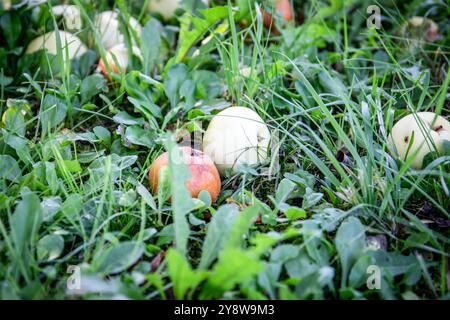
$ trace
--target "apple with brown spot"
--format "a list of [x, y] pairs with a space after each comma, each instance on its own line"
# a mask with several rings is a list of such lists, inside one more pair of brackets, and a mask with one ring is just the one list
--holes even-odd
[[404, 162], [412, 158], [412, 167], [416, 169], [421, 169], [423, 165], [423, 160], [427, 154], [436, 150], [438, 154], [442, 154], [444, 141], [450, 141], [450, 122], [443, 117], [431, 112], [419, 112], [416, 114], [410, 114], [402, 118], [393, 126], [392, 131], [388, 138], [390, 147], [393, 153], [397, 153]]
[[[221, 181], [219, 173], [213, 162], [209, 156], [198, 150], [188, 147], [179, 147], [183, 154], [183, 158], [191, 173], [191, 178], [187, 181], [186, 185], [192, 197], [196, 199], [202, 190], [209, 192], [212, 202], [215, 203], [221, 191]], [[150, 168], [149, 175], [150, 186], [153, 194], [156, 194], [158, 189], [158, 176], [161, 168], [169, 166], [169, 153], [165, 152], [156, 158]]]

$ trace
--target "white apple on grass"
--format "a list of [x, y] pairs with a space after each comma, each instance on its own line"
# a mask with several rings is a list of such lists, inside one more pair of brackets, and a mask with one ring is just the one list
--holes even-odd
[[[66, 50], [67, 48], [69, 60], [77, 57], [79, 57], [87, 51], [87, 48], [78, 37], [68, 32], [63, 31], [59, 30], [59, 35], [61, 42], [61, 50], [64, 62], [66, 58]], [[51, 31], [31, 41], [26, 50], [26, 54], [30, 54], [45, 48], [49, 54], [57, 55], [58, 51], [57, 40], [57, 35], [56, 31]]]
[[402, 160], [406, 161], [414, 157], [412, 163], [412, 167], [416, 169], [421, 169], [423, 164], [423, 160], [426, 155], [434, 150], [441, 154], [443, 150], [443, 143], [445, 140], [450, 141], [450, 122], [444, 118], [432, 112], [420, 112], [415, 115], [411, 114], [404, 117], [395, 124], [389, 137], [389, 143], [392, 149], [397, 151], [397, 153]]
[[11, 9], [12, 5], [12, 1], [10, 0], [3, 0], [2, 6], [3, 10], [8, 11]]
[[[114, 46], [107, 50], [106, 55], [106, 62], [101, 58], [99, 62], [99, 67], [105, 77], [109, 79], [108, 72], [109, 68], [109, 72], [120, 73], [125, 73], [128, 65], [129, 59], [129, 54], [128, 49], [125, 44], [121, 43]], [[140, 51], [138, 47], [132, 45], [132, 53], [140, 59], [142, 60], [142, 56]], [[107, 69], [106, 64], [108, 67]]]
[[64, 22], [65, 27], [70, 30], [81, 30], [82, 26], [82, 22], [80, 10], [77, 6], [73, 5], [59, 5], [52, 7], [52, 13], [56, 16], [63, 16]]
[[[149, 2], [147, 8], [148, 11], [160, 14], [165, 20], [167, 20], [173, 17], [177, 9], [181, 6], [182, 2], [182, 0], [149, 0]], [[207, 6], [209, 6], [209, 0], [202, 0], [203, 3]]]
[[[97, 14], [95, 18], [94, 25], [101, 38], [101, 42], [105, 49], [109, 49], [118, 44], [125, 42], [125, 38], [120, 29], [119, 16], [118, 12], [114, 11], [104, 11], [104, 12]], [[134, 18], [130, 16], [129, 24], [131, 28], [135, 31], [138, 37], [142, 34], [142, 28], [138, 21]]]
[[229, 167], [235, 172], [239, 165], [243, 164], [250, 165], [256, 165], [267, 159], [268, 150], [270, 141], [270, 132], [266, 124], [256, 112], [249, 108], [233, 106], [223, 110], [213, 117], [205, 133], [203, 141], [203, 150], [214, 162], [222, 176]]
[[181, 4], [181, 0], [150, 0], [147, 7], [149, 12], [152, 12], [160, 14], [163, 18], [167, 20], [173, 17], [174, 14], [180, 5]]

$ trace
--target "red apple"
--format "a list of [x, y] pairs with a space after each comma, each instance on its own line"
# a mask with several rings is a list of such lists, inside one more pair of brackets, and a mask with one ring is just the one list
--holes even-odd
[[[104, 62], [103, 59], [100, 58], [98, 65], [103, 75], [109, 80], [109, 78], [107, 70]], [[118, 73], [118, 69], [116, 65], [114, 64], [110, 64], [112, 65], [108, 65], [110, 69], [110, 71], [114, 73]]]
[[[210, 157], [198, 150], [187, 147], [180, 147], [183, 155], [183, 158], [191, 173], [191, 178], [186, 184], [187, 187], [192, 197], [196, 199], [202, 190], [208, 191], [211, 197], [212, 203], [216, 202], [221, 190], [221, 180], [218, 171]], [[149, 175], [150, 186], [153, 194], [156, 194], [158, 189], [158, 175], [161, 168], [168, 166], [169, 158], [168, 152], [165, 152], [155, 159], [150, 168]]]
[[[292, 9], [290, 2], [290, 0], [273, 0], [275, 6], [275, 10], [286, 22], [290, 22], [293, 18], [293, 14]], [[262, 9], [264, 26], [266, 27], [270, 27], [271, 26], [275, 29], [273, 18], [270, 14], [263, 10]]]

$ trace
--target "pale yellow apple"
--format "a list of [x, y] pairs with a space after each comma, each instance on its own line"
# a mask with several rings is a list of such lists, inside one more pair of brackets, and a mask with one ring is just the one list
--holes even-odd
[[396, 150], [400, 158], [405, 161], [414, 157], [412, 167], [416, 169], [421, 169], [424, 157], [430, 152], [435, 151], [442, 153], [444, 139], [450, 141], [450, 122], [441, 116], [439, 116], [432, 112], [420, 112], [415, 115], [411, 114], [404, 117], [395, 124], [389, 137], [389, 141], [391, 148]]
[[12, 5], [12, 4], [11, 0], [3, 0], [3, 8], [5, 11], [9, 11], [11, 9]]
[[[104, 11], [104, 12], [97, 14], [95, 18], [94, 25], [101, 38], [101, 42], [105, 49], [109, 49], [118, 44], [124, 43], [125, 41], [124, 35], [120, 32], [119, 14], [115, 11]], [[138, 21], [134, 18], [130, 16], [129, 24], [131, 28], [135, 31], [138, 37], [142, 34], [142, 28]]]
[[164, 19], [168, 19], [172, 18], [178, 8], [181, 4], [181, 0], [149, 0], [148, 7], [148, 11], [160, 14]]
[[[66, 48], [67, 48], [69, 60], [80, 56], [86, 52], [87, 48], [78, 37], [68, 32], [63, 31], [59, 30], [59, 35], [61, 42], [61, 48], [64, 61], [66, 57]], [[27, 47], [26, 54], [30, 54], [45, 48], [49, 54], [57, 55], [58, 50], [57, 41], [56, 43], [57, 35], [55, 31], [51, 31], [33, 40]]]
[[[160, 14], [165, 20], [169, 19], [173, 17], [177, 9], [181, 6], [182, 2], [182, 0], [149, 0], [149, 2], [147, 8], [148, 11]], [[209, 4], [209, 0], [202, 0], [202, 1], [208, 8]]]
[[56, 16], [63, 16], [64, 22], [65, 27], [70, 30], [81, 30], [82, 26], [82, 21], [81, 17], [80, 10], [77, 6], [73, 5], [58, 5], [53, 7], [52, 8], [52, 13]]
[[240, 164], [252, 165], [256, 165], [266, 160], [270, 141], [270, 132], [266, 124], [256, 112], [249, 108], [232, 106], [222, 111], [213, 117], [205, 133], [203, 141], [203, 150], [214, 162], [221, 174], [223, 174], [227, 168], [232, 168], [234, 172]]
[[245, 66], [241, 66], [240, 71], [241, 75], [246, 78], [249, 78], [251, 75], [252, 70], [251, 67]]

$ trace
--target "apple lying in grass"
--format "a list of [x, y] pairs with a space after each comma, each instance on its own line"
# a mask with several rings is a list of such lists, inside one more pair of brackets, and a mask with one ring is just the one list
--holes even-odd
[[[200, 192], [204, 190], [210, 193], [212, 204], [217, 200], [221, 190], [221, 183], [220, 176], [211, 158], [202, 152], [198, 150], [187, 147], [180, 147], [183, 155], [183, 158], [191, 173], [191, 177], [187, 183], [187, 187], [192, 197], [197, 198]], [[161, 168], [168, 166], [169, 160], [169, 155], [167, 151], [155, 159], [150, 168], [149, 175], [150, 186], [153, 193], [156, 194], [158, 189], [158, 178]]]
[[181, 4], [181, 0], [149, 0], [148, 7], [147, 7], [149, 12], [152, 12], [160, 14], [163, 18], [167, 20], [173, 17], [176, 11], [180, 5]]
[[[286, 22], [290, 22], [293, 18], [293, 11], [291, 5], [290, 0], [272, 0], [273, 3], [275, 8], [275, 14], [277, 14], [281, 16]], [[268, 13], [263, 10], [262, 9], [263, 17], [263, 22], [265, 27], [271, 27], [269, 26], [275, 27], [274, 24], [273, 17]]]
[[[426, 41], [432, 42], [436, 41], [439, 37], [439, 26], [432, 20], [427, 18], [416, 16], [412, 17], [408, 21], [410, 28], [413, 28], [417, 30], [416, 32], [419, 36], [424, 37]], [[425, 31], [425, 36], [424, 34]]]
[[[69, 60], [80, 56], [86, 52], [87, 48], [78, 37], [68, 32], [63, 31], [59, 30], [59, 35], [61, 42], [61, 50], [64, 61], [66, 57], [66, 50], [67, 48]], [[51, 31], [33, 40], [27, 47], [26, 54], [30, 54], [45, 48], [49, 54], [56, 55], [58, 51], [57, 40], [57, 35], [56, 31]]]
[[[119, 19], [119, 14], [114, 11], [105, 11], [98, 14], [95, 18], [94, 25], [101, 38], [101, 42], [104, 48], [108, 49], [118, 44], [124, 43], [125, 39], [119, 27], [120, 26]], [[130, 17], [129, 24], [131, 28], [135, 31], [138, 37], [142, 34], [142, 28], [139, 23], [134, 17]], [[131, 35], [133, 40], [132, 33]]]
[[12, 5], [12, 4], [11, 0], [3, 0], [2, 4], [1, 2], [0, 4], [0, 8], [1, 8], [6, 11], [9, 11], [11, 9]]
[[412, 47], [416, 46], [420, 46], [424, 44], [423, 42], [434, 42], [440, 38], [439, 31], [439, 26], [431, 19], [425, 17], [417, 16], [413, 16], [407, 21], [402, 24], [399, 34], [402, 38], [402, 40], [406, 41]]
[[432, 112], [420, 112], [415, 115], [411, 114], [404, 117], [395, 124], [389, 137], [389, 142], [392, 149], [396, 150], [401, 159], [406, 161], [413, 157], [412, 167], [416, 169], [421, 169], [423, 164], [423, 159], [429, 152], [436, 151], [441, 154], [443, 150], [443, 140], [450, 141], [450, 122], [441, 116], [439, 116]]
[[[109, 72], [113, 72], [118, 74], [121, 73], [125, 73], [128, 65], [129, 59], [129, 51], [125, 44], [118, 44], [107, 50], [105, 58], [106, 63], [101, 57], [99, 63], [99, 67], [101, 71], [106, 78], [109, 78], [108, 73], [108, 68], [109, 68]], [[142, 60], [140, 49], [133, 45], [132, 49], [132, 53]]]
[[203, 140], [203, 151], [210, 156], [221, 174], [224, 174], [226, 169], [231, 168], [235, 171], [240, 164], [256, 165], [264, 161], [267, 157], [270, 139], [270, 132], [267, 126], [258, 114], [249, 108], [232, 106], [222, 111], [213, 117], [205, 133]]
[[78, 7], [74, 5], [59, 5], [52, 7], [52, 13], [56, 16], [63, 16], [65, 29], [66, 28], [70, 30], [80, 30], [82, 27], [82, 21], [80, 11]]
[[[174, 15], [178, 8], [180, 8], [182, 3], [182, 0], [149, 0], [148, 4], [147, 9], [150, 12], [156, 13], [160, 15], [166, 20], [171, 19]], [[202, 0], [203, 3], [207, 6], [209, 6], [209, 0]]]

